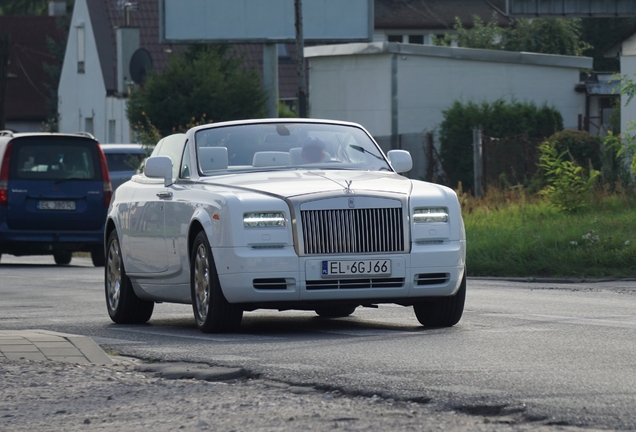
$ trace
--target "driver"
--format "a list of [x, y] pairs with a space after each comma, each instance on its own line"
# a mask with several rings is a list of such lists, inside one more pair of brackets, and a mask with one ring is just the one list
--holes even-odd
[[304, 163], [318, 163], [323, 162], [329, 159], [329, 156], [325, 149], [326, 149], [326, 145], [319, 137], [309, 136], [303, 140], [302, 144], [302, 148], [301, 157]]

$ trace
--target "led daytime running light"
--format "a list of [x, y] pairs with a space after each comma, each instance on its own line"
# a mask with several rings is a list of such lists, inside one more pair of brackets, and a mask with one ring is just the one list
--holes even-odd
[[441, 207], [436, 207], [434, 208], [417, 208], [414, 210], [413, 219], [414, 223], [448, 222], [448, 212], [447, 208]]
[[285, 215], [280, 212], [255, 212], [253, 213], [245, 213], [243, 220], [245, 228], [262, 228], [285, 227], [286, 225]]

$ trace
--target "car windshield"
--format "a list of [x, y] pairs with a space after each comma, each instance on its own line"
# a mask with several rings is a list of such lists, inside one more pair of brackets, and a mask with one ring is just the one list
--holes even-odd
[[353, 126], [319, 123], [281, 122], [279, 123], [251, 124], [202, 129], [196, 132], [195, 139], [200, 172], [204, 175], [212, 175], [236, 171], [272, 169], [300, 169], [305, 168], [366, 170], [370, 171], [391, 170], [382, 152], [362, 129]]
[[121, 172], [119, 171], [128, 172], [135, 172], [139, 168], [144, 157], [144, 154], [130, 153], [120, 152], [122, 153], [105, 153], [106, 158], [109, 171], [114, 172]]

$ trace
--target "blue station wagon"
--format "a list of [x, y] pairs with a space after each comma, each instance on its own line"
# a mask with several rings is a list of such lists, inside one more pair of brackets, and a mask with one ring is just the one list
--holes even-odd
[[1, 131], [0, 139], [0, 254], [25, 255], [52, 255], [58, 265], [70, 264], [73, 252], [90, 252], [94, 266], [104, 266], [104, 254], [103, 237], [106, 213], [112, 196], [112, 190], [105, 156], [97, 141], [89, 134], [13, 133], [9, 131]]

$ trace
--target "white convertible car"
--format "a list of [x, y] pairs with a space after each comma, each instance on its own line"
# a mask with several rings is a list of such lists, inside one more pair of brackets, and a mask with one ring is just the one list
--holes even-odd
[[413, 307], [418, 321], [425, 326], [445, 327], [455, 325], [462, 316], [466, 291], [465, 260], [465, 233], [459, 202], [453, 190], [439, 185], [410, 179], [398, 174], [412, 169], [411, 155], [404, 150], [391, 150], [385, 155], [365, 129], [357, 124], [324, 120], [296, 119], [268, 119], [210, 124], [193, 128], [185, 134], [174, 134], [161, 140], [145, 163], [144, 173], [135, 176], [116, 190], [108, 212], [105, 232], [106, 250], [105, 290], [108, 313], [115, 323], [143, 323], [150, 319], [156, 301], [192, 304], [197, 327], [204, 332], [226, 332], [238, 330], [244, 312], [261, 308], [311, 310], [324, 317], [343, 317], [352, 314], [357, 307], [374, 307], [383, 302]]

